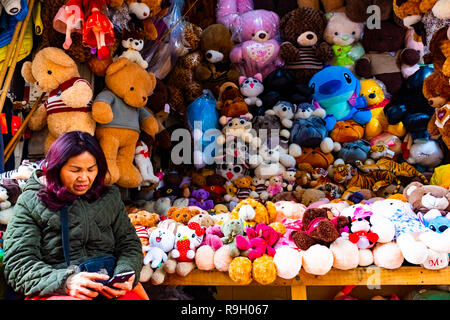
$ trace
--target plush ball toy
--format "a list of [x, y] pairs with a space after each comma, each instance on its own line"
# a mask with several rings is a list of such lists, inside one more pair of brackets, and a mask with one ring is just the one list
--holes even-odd
[[301, 268], [302, 264], [302, 256], [300, 251], [296, 249], [288, 247], [281, 247], [277, 249], [275, 254], [273, 258], [273, 262], [275, 263], [277, 270], [277, 274], [280, 278], [287, 279], [292, 279], [297, 276]]
[[108, 67], [105, 78], [107, 88], [97, 95], [92, 107], [92, 116], [97, 123], [96, 136], [106, 156], [108, 167], [107, 183], [116, 183], [122, 187], [133, 188], [141, 185], [142, 179], [139, 171], [133, 164], [134, 153], [141, 129], [153, 137], [158, 131], [158, 122], [144, 107], [156, 84], [156, 79], [152, 73], [148, 73], [138, 65], [125, 58], [120, 58]]
[[57, 138], [66, 132], [71, 131], [84, 131], [94, 136], [96, 125], [92, 115], [92, 100], [93, 92], [91, 84], [80, 76], [77, 65], [74, 60], [61, 49], [53, 47], [47, 47], [37, 52], [32, 61], [25, 62], [22, 67], [21, 73], [26, 82], [34, 84], [42, 91], [48, 93], [47, 101], [39, 107], [30, 119], [29, 124], [30, 129], [35, 130], [41, 130], [47, 124], [48, 130], [44, 149], [47, 153], [51, 145]]
[[364, 29], [364, 24], [360, 23], [356, 23], [352, 21], [346, 16], [345, 12], [334, 12], [325, 14], [328, 21], [324, 33], [324, 39], [331, 45], [335, 55], [332, 65], [343, 66], [352, 69], [355, 62], [365, 54], [364, 49], [359, 42], [362, 37]]
[[401, 267], [404, 261], [404, 256], [403, 258], [402, 252], [398, 244], [394, 242], [389, 242], [387, 243], [378, 243], [373, 249], [373, 258], [375, 266], [381, 267], [387, 269], [396, 269]]
[[333, 263], [333, 267], [340, 270], [348, 270], [356, 268], [359, 264], [359, 251], [358, 246], [347, 239], [341, 237], [337, 239], [330, 245], [330, 249], [333, 254], [334, 259]]
[[282, 65], [282, 62], [279, 56], [279, 45], [277, 39], [279, 36], [279, 18], [277, 14], [273, 12], [265, 10], [253, 10], [253, 5], [252, 1], [223, 0], [218, 0], [217, 22], [229, 26], [233, 34], [233, 39], [240, 43], [235, 45], [230, 54], [230, 61], [237, 64], [242, 75], [248, 77], [261, 73], [263, 78]]
[[250, 284], [253, 280], [251, 275], [252, 273], [252, 262], [248, 258], [244, 257], [235, 257], [231, 262], [229, 266], [228, 273], [231, 279], [239, 284], [246, 285]]
[[326, 112], [325, 120], [327, 129], [331, 131], [338, 120], [339, 121], [352, 119], [358, 123], [363, 125], [370, 121], [372, 116], [371, 112], [367, 108], [367, 102], [364, 96], [360, 95], [361, 83], [351, 71], [344, 67], [332, 66], [324, 69], [313, 76], [309, 82], [309, 86], [314, 89], [313, 98]]
[[204, 29], [200, 36], [200, 48], [204, 58], [200, 65], [195, 70], [195, 75], [197, 80], [201, 82], [203, 88], [211, 90], [216, 97], [219, 95], [219, 88], [223, 83], [228, 82], [237, 83], [240, 74], [237, 70], [235, 66], [231, 64], [229, 59], [230, 53], [234, 45], [232, 38], [231, 32], [224, 24], [213, 24]]
[[329, 248], [323, 245], [317, 244], [311, 246], [308, 250], [302, 252], [302, 266], [305, 271], [310, 274], [317, 275], [324, 275], [330, 271], [333, 265], [334, 258], [333, 254]]
[[264, 255], [258, 258], [253, 261], [252, 272], [252, 278], [257, 282], [262, 285], [268, 285], [272, 283], [276, 280], [277, 276], [277, 269], [272, 256]]
[[330, 61], [334, 56], [333, 51], [329, 44], [323, 41], [323, 35], [327, 24], [327, 20], [325, 16], [321, 11], [310, 8], [297, 8], [285, 15], [280, 22], [280, 27], [282, 36], [285, 41], [281, 46], [280, 53], [282, 58], [285, 62], [285, 69], [292, 73], [295, 78], [302, 84], [307, 84], [313, 75], [322, 69], [324, 64]]

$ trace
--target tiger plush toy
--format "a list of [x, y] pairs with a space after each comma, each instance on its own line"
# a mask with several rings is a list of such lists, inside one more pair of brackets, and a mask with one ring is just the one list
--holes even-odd
[[387, 186], [391, 184], [395, 181], [397, 185], [397, 190], [400, 189], [401, 182], [395, 175], [395, 174], [389, 171], [375, 170], [372, 171], [368, 170], [368, 174], [353, 167], [349, 164], [338, 164], [334, 166], [334, 171], [333, 180], [338, 183], [343, 184], [348, 189], [353, 187], [357, 187], [363, 189], [368, 189], [376, 192], [379, 188]]

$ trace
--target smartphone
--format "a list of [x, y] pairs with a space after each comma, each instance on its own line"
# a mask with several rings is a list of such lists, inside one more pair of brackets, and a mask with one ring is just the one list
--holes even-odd
[[129, 272], [126, 272], [118, 274], [115, 275], [108, 280], [106, 284], [107, 286], [111, 286], [116, 283], [120, 283], [125, 282], [135, 274], [134, 270]]

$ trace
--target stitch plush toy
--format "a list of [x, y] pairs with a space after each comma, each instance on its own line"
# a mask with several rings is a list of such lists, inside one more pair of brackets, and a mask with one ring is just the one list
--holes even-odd
[[360, 82], [351, 71], [344, 67], [336, 66], [330, 66], [315, 74], [309, 82], [309, 86], [314, 89], [313, 98], [326, 112], [325, 120], [327, 129], [331, 131], [334, 127], [337, 121], [347, 120], [352, 119], [358, 123], [363, 125], [370, 121], [372, 116], [371, 112], [367, 108], [367, 101], [360, 93], [361, 86]]
[[249, 0], [218, 0], [217, 22], [229, 26], [233, 34], [233, 39], [239, 43], [231, 50], [230, 57], [231, 62], [237, 64], [243, 76], [249, 77], [258, 73], [262, 74], [263, 78], [282, 65], [279, 53], [280, 46], [277, 40], [279, 36], [279, 17], [276, 13], [265, 10], [253, 10], [253, 1]]
[[105, 78], [107, 88], [97, 95], [92, 108], [93, 119], [99, 123], [96, 132], [96, 136], [106, 156], [108, 167], [107, 183], [117, 183], [121, 186], [131, 188], [139, 186], [142, 180], [139, 170], [133, 164], [135, 150], [141, 128], [152, 137], [158, 132], [158, 121], [144, 107], [156, 84], [156, 79], [152, 73], [148, 73], [138, 65], [125, 58], [120, 58], [108, 67]]
[[48, 128], [48, 134], [45, 143], [45, 152], [47, 152], [54, 141], [62, 134], [69, 131], [83, 131], [94, 135], [96, 126], [95, 122], [93, 118], [91, 105], [92, 101], [93, 91], [90, 83], [80, 77], [76, 63], [61, 49], [53, 47], [47, 47], [37, 52], [32, 61], [25, 62], [22, 67], [21, 74], [26, 81], [35, 85], [44, 92], [48, 92], [49, 96], [46, 102], [39, 107], [30, 119], [29, 126], [31, 130], [41, 130], [46, 124]]

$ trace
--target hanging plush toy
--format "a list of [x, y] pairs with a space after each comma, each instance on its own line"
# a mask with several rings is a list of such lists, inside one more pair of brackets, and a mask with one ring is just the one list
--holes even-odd
[[121, 55], [121, 57], [125, 57], [131, 61], [136, 63], [142, 67], [143, 69], [147, 69], [148, 65], [147, 61], [142, 58], [141, 51], [144, 46], [144, 38], [142, 34], [138, 32], [134, 31], [129, 31], [125, 30], [123, 33], [122, 42], [121, 40], [122, 47], [126, 49]]
[[66, 51], [72, 45], [71, 33], [76, 32], [81, 34], [84, 20], [84, 13], [82, 9], [82, 0], [69, 0], [66, 4], [59, 9], [53, 20], [53, 28], [57, 31], [61, 33], [65, 34], [65, 41], [63, 47]]
[[106, 6], [109, 0], [83, 0], [83, 4], [84, 6], [86, 19], [83, 28], [83, 44], [91, 48], [91, 52], [93, 53], [97, 52], [98, 57], [101, 59], [106, 59], [109, 55], [109, 50], [107, 46], [112, 45], [114, 42], [115, 37], [113, 27], [113, 25], [106, 15], [102, 13]]

